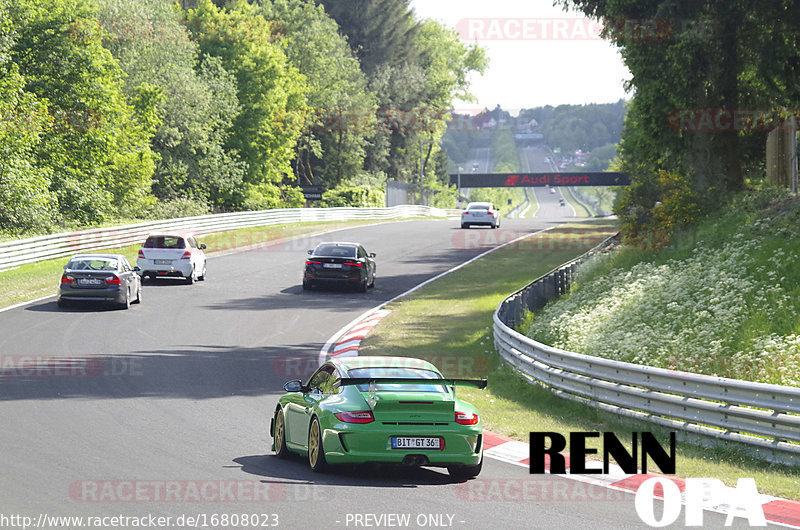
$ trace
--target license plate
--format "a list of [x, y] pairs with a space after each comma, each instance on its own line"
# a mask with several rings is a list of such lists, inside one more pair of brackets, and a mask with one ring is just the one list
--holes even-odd
[[340, 269], [342, 268], [342, 264], [336, 263], [324, 263], [323, 266], [325, 268]]
[[101, 285], [103, 281], [99, 279], [91, 278], [81, 278], [83, 279], [78, 279], [78, 284], [81, 285], [92, 286]]
[[430, 449], [439, 450], [441, 447], [441, 438], [437, 437], [402, 437], [396, 436], [391, 438], [393, 449]]
[[153, 262], [157, 265], [171, 265], [173, 260], [163, 259], [157, 259]]

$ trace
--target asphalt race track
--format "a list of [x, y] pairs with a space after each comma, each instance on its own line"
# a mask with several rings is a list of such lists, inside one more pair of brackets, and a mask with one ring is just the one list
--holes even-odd
[[[457, 220], [415, 220], [362, 227], [209, 259], [208, 280], [191, 285], [165, 280], [144, 285], [143, 302], [127, 311], [88, 308], [58, 309], [54, 298], [0, 313], [0, 351], [4, 360], [32, 356], [58, 363], [58, 370], [0, 375], [0, 467], [0, 515], [46, 516], [169, 516], [173, 527], [195, 526], [179, 516], [200, 516], [197, 527], [267, 527], [277, 523], [280, 528], [433, 527], [476, 528], [645, 528], [634, 509], [633, 495], [592, 488], [584, 484], [554, 476], [529, 475], [527, 468], [488, 459], [478, 479], [456, 484], [444, 470], [362, 467], [315, 475], [302, 459], [280, 461], [270, 452], [269, 420], [285, 381], [308, 371], [328, 338], [362, 312], [492, 247], [502, 231], [533, 232], [564, 220], [504, 220], [502, 230], [474, 229], [481, 237], [466, 240]], [[378, 258], [377, 286], [365, 294], [340, 290], [301, 291], [300, 280], [305, 251], [321, 240], [359, 241]], [[706, 525], [722, 527], [724, 516], [706, 513]], [[243, 525], [242, 514], [258, 514], [258, 524]], [[557, 194], [540, 193], [539, 201], [556, 200]]]

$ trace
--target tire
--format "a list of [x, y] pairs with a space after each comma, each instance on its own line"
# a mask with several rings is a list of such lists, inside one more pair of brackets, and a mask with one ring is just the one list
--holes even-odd
[[133, 303], [139, 304], [141, 303], [142, 293], [142, 287], [141, 280], [138, 286], [136, 298]]
[[314, 415], [309, 431], [308, 452], [309, 464], [313, 472], [324, 472], [327, 468], [322, 440], [322, 436], [318, 418]]
[[285, 425], [283, 413], [280, 408], [275, 414], [273, 440], [275, 455], [279, 458], [283, 459], [287, 458], [289, 452], [286, 445], [285, 429]]
[[377, 274], [373, 273], [372, 279], [370, 283], [369, 283], [367, 287], [369, 288], [373, 288], [375, 287], [375, 283], [376, 275]]
[[65, 308], [69, 307], [69, 303], [65, 300], [59, 299], [57, 301], [57, 306], [62, 309]]
[[197, 278], [198, 281], [204, 281], [206, 280], [207, 270], [207, 262], [204, 262], [203, 267], [202, 274], [199, 276]]
[[358, 291], [364, 293], [366, 293], [368, 289], [368, 280], [366, 277], [358, 286]]
[[193, 267], [189, 276], [185, 279], [186, 284], [191, 285], [195, 282], [196, 278], [196, 272], [194, 268], [195, 267]]
[[477, 465], [464, 465], [456, 464], [447, 466], [448, 472], [453, 479], [462, 481], [477, 477], [480, 473], [482, 468], [483, 456], [481, 456], [481, 459]]
[[125, 310], [126, 310], [130, 308], [131, 301], [131, 297], [130, 288], [126, 286], [124, 301], [119, 304], [119, 308]]
[[468, 224], [463, 224], [462, 222], [461, 227], [463, 229], [467, 229], [471, 226]]

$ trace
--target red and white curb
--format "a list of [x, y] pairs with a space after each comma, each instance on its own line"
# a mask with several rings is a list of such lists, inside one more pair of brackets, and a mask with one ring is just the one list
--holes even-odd
[[329, 357], [338, 357], [357, 356], [359, 347], [361, 342], [369, 332], [372, 329], [386, 316], [392, 311], [390, 310], [382, 309], [370, 313], [356, 324], [349, 328], [346, 333], [339, 338], [330, 350]]
[[[382, 306], [366, 312], [347, 325], [329, 340], [320, 352], [319, 359], [321, 365], [328, 358], [357, 356], [361, 342], [374, 327], [391, 312]], [[653, 474], [625, 474], [616, 464], [609, 463], [609, 473], [601, 475], [569, 474], [559, 476], [589, 484], [634, 494], [644, 481], [654, 477], [659, 477], [672, 481], [678, 488], [682, 495], [682, 500], [685, 505], [685, 480], [677, 477]], [[530, 448], [528, 443], [511, 439], [488, 431], [484, 431], [484, 456], [529, 469]], [[767, 522], [792, 528], [800, 528], [800, 502], [760, 494], [759, 498]], [[704, 498], [702, 506], [704, 510], [728, 514], [730, 509], [729, 505], [715, 503], [714, 499]], [[587, 462], [587, 467], [602, 467], [602, 463]], [[569, 468], [569, 456], [564, 456], [567, 468]], [[725, 486], [731, 494], [736, 489]], [[662, 497], [656, 489], [655, 497]], [[725, 495], [729, 498], [736, 498], [732, 495]], [[545, 467], [549, 469], [549, 461]]]
[[[648, 479], [656, 477], [669, 480], [677, 486], [682, 495], [682, 500], [685, 505], [685, 480], [681, 478], [650, 473], [646, 474], [627, 474], [617, 465], [609, 463], [609, 474], [598, 475], [567, 474], [562, 477], [604, 487], [633, 493]], [[484, 455], [499, 460], [528, 468], [530, 463], [530, 455], [529, 444], [484, 431]], [[783, 499], [759, 493], [759, 499], [767, 522], [793, 528], [800, 528], [800, 502]], [[704, 498], [702, 506], [704, 510], [728, 514], [731, 506], [717, 503], [712, 498]], [[723, 497], [735, 498], [735, 489], [724, 485], [725, 491]], [[587, 462], [587, 467], [602, 468], [602, 462]], [[569, 468], [569, 456], [564, 456], [567, 468]], [[545, 469], [549, 469], [549, 461], [546, 461]], [[655, 497], [664, 498], [656, 492]]]

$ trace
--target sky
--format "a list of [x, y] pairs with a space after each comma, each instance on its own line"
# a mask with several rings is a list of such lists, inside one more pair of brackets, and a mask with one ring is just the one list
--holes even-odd
[[471, 79], [471, 92], [478, 98], [478, 103], [456, 101], [455, 108], [464, 111], [492, 108], [499, 104], [503, 109], [511, 111], [545, 105], [607, 103], [630, 98], [622, 84], [630, 75], [615, 47], [596, 36], [599, 30], [596, 23], [575, 12], [566, 12], [560, 7], [554, 7], [551, 0], [411, 0], [411, 5], [419, 18], [433, 18], [451, 28], [458, 30], [465, 42], [476, 42], [486, 50], [490, 63], [483, 76], [474, 75]]

